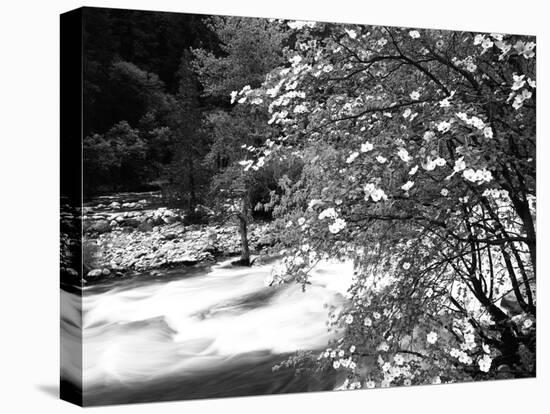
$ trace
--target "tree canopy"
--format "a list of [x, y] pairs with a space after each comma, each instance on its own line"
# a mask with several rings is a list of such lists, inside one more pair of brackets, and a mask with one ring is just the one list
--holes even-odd
[[309, 270], [322, 258], [353, 260], [356, 275], [350, 293], [353, 304], [341, 314], [333, 315], [332, 326], [344, 332], [344, 338], [318, 357], [319, 364], [347, 370], [349, 387], [438, 382], [512, 376], [532, 376], [535, 370], [536, 260], [535, 206], [536, 194], [535, 39], [525, 36], [302, 22], [289, 22], [296, 31], [296, 45], [286, 51], [287, 64], [271, 72], [259, 89], [239, 91], [241, 105], [264, 105], [271, 115], [269, 123], [279, 127], [279, 136], [272, 144], [256, 148], [256, 168], [272, 159], [299, 154], [305, 165], [299, 180], [286, 183], [286, 193], [277, 199], [279, 239], [287, 257], [271, 283], [294, 280], [307, 285]]

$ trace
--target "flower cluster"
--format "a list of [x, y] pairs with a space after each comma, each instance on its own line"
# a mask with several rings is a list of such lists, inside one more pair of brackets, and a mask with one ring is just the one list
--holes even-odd
[[489, 355], [485, 354], [483, 357], [478, 360], [478, 363], [480, 371], [485, 372], [489, 372], [492, 363], [492, 359]]
[[346, 223], [344, 219], [338, 218], [337, 217], [333, 223], [329, 225], [329, 231], [334, 234], [336, 234], [346, 227]]
[[408, 162], [412, 160], [412, 158], [409, 154], [407, 150], [403, 148], [400, 148], [397, 153], [400, 159], [405, 162]]
[[373, 149], [373, 145], [369, 142], [367, 141], [361, 145], [361, 147], [360, 151], [363, 153], [371, 151]]
[[328, 227], [331, 233], [336, 234], [346, 227], [346, 221], [343, 219], [338, 217], [338, 214], [334, 208], [330, 207], [322, 211], [318, 217], [320, 221], [326, 218], [330, 218], [334, 220]]
[[337, 370], [337, 369], [344, 368], [348, 369], [352, 371], [356, 369], [357, 365], [355, 361], [353, 361], [351, 354], [346, 358], [345, 356], [346, 354], [344, 350], [340, 349], [335, 349], [327, 348], [324, 352], [319, 355], [318, 359], [332, 359], [332, 367]]
[[350, 164], [351, 163], [358, 157], [359, 153], [356, 151], [354, 152], [353, 152], [347, 157], [346, 162], [346, 163]]
[[463, 177], [467, 180], [474, 183], [481, 184], [484, 182], [490, 182], [493, 178], [491, 172], [484, 168], [475, 170], [471, 168], [463, 170]]
[[408, 180], [405, 184], [401, 186], [401, 189], [407, 192], [409, 190], [413, 187], [414, 183], [415, 182]]
[[373, 201], [377, 202], [381, 200], [387, 200], [387, 196], [383, 190], [379, 188], [377, 188], [374, 184], [370, 183], [367, 183], [363, 188], [363, 190], [365, 194], [365, 201], [368, 201], [370, 197]]

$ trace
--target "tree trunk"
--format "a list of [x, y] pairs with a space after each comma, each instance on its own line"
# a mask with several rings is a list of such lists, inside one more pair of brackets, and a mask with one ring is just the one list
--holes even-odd
[[238, 216], [239, 222], [239, 232], [241, 240], [241, 255], [240, 264], [246, 266], [250, 266], [250, 253], [248, 241], [248, 203], [248, 197], [244, 195], [242, 202], [242, 210]]

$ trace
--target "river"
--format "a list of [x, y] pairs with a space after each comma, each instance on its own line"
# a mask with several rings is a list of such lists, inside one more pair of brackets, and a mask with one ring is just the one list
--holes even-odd
[[[311, 283], [305, 291], [295, 283], [268, 288], [265, 283], [271, 272], [273, 263], [249, 267], [234, 267], [226, 260], [213, 266], [166, 271], [162, 276], [133, 278], [84, 288], [81, 315], [84, 404], [91, 405], [296, 392], [334, 389], [336, 379], [329, 375], [324, 378], [294, 374], [293, 370], [272, 371], [272, 366], [299, 350], [322, 350], [333, 334], [327, 331], [327, 305], [342, 307], [346, 301], [346, 292], [351, 281], [352, 267], [350, 263], [324, 262], [313, 269]], [[64, 304], [62, 331], [65, 338], [78, 335], [77, 324], [79, 299], [74, 295], [62, 290]], [[61, 373], [65, 378], [78, 377], [78, 366], [65, 363]]]

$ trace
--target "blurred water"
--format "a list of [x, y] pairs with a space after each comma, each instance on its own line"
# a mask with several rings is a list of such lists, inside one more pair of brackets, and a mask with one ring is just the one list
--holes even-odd
[[[325, 347], [330, 337], [326, 327], [327, 313], [326, 304], [341, 306], [351, 280], [352, 266], [346, 263], [324, 262], [313, 269], [311, 283], [304, 293], [299, 285], [291, 284], [275, 287], [266, 287], [264, 281], [271, 274], [272, 264], [244, 268], [232, 266], [226, 261], [200, 273], [173, 275], [166, 281], [147, 281], [106, 289], [99, 287], [86, 288], [83, 297], [82, 319], [83, 335], [83, 382], [88, 404], [193, 398], [326, 389], [330, 383], [307, 384], [294, 378], [292, 373], [272, 373], [271, 366], [297, 350], [317, 350]], [[66, 335], [77, 334], [66, 328]]]

